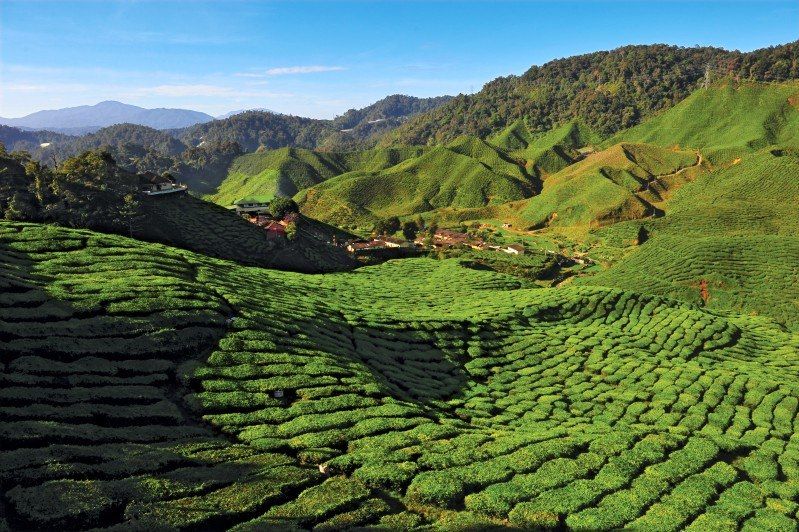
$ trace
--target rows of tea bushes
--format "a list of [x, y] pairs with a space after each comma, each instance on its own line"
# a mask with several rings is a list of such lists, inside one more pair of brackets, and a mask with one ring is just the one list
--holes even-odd
[[[654, 239], [617, 266], [589, 281], [593, 283], [630, 286], [640, 291], [666, 295], [705, 305], [710, 308], [770, 317], [794, 329], [799, 328], [799, 309], [795, 303], [799, 298], [799, 238], [773, 235], [686, 238], [662, 234]], [[704, 298], [701, 287], [704, 281], [708, 290]]]
[[[799, 159], [788, 151], [765, 149], [745, 156], [736, 163], [704, 175], [680, 189], [670, 203], [663, 218], [641, 222], [618, 224], [599, 231], [598, 235], [610, 246], [624, 247], [637, 240], [640, 245], [625, 258], [608, 270], [584, 281], [592, 284], [620, 287], [646, 293], [668, 296], [703, 305], [715, 310], [766, 316], [793, 330], [799, 328], [799, 244], [799, 211], [795, 208], [799, 197], [799, 183], [791, 177], [799, 174]], [[642, 224], [646, 239], [640, 239]]]
[[586, 530], [625, 528], [648, 530], [794, 530], [799, 508], [799, 447], [794, 436], [799, 428], [799, 336], [764, 320], [744, 315], [716, 315], [691, 304], [604, 287], [527, 288], [526, 281], [493, 271], [463, 267], [459, 260], [406, 259], [345, 273], [309, 275], [252, 268], [119, 237], [40, 226], [0, 223], [3, 292], [0, 298], [0, 337], [4, 343], [0, 411], [2, 525], [12, 528], [228, 529], [484, 529], [497, 526]]
[[[6, 224], [0, 225], [0, 335], [3, 370], [0, 374], [0, 436], [3, 452], [0, 456], [0, 491], [4, 492], [0, 528], [66, 530], [127, 523], [143, 528], [191, 521], [197, 525], [232, 524], [251, 515], [256, 499], [243, 500], [241, 493], [257, 492], [264, 505], [289, 499], [289, 494], [317, 481], [314, 472], [295, 466], [292, 457], [267, 453], [220, 438], [186, 411], [179, 379], [181, 365], [206, 355], [222, 335], [233, 307], [197, 281], [198, 269], [178, 251], [108, 235], [30, 225]], [[204, 506], [216, 503], [221, 510], [200, 515], [189, 506], [192, 498]], [[181, 515], [163, 509], [166, 500], [183, 500]]]

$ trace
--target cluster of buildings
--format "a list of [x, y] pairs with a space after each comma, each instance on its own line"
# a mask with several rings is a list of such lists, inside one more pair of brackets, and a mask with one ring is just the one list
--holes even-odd
[[414, 248], [414, 244], [408, 241], [392, 237], [384, 236], [368, 240], [361, 239], [351, 241], [346, 243], [346, 250], [352, 253], [360, 253], [364, 252], [385, 250], [392, 249], [410, 249]]
[[488, 250], [499, 251], [514, 255], [524, 254], [525, 248], [521, 244], [491, 245], [479, 238], [473, 237], [468, 234], [446, 229], [438, 229], [431, 235], [425, 234], [419, 236], [412, 242], [392, 237], [381, 236], [368, 240], [356, 240], [346, 243], [346, 249], [352, 253], [361, 254], [393, 249], [399, 251], [406, 249], [423, 249], [428, 247], [438, 250], [461, 247], [467, 247], [477, 250]]
[[291, 223], [296, 223], [299, 216], [297, 213], [289, 213], [282, 219], [277, 219], [265, 214], [259, 214], [247, 217], [248, 221], [261, 227], [265, 230], [268, 239], [278, 239], [287, 237], [286, 227]]
[[[461, 247], [467, 247], [477, 250], [489, 250], [500, 251], [514, 255], [524, 254], [525, 248], [521, 244], [491, 245], [481, 239], [468, 234], [447, 229], [437, 229], [432, 235], [424, 234], [417, 237], [413, 242], [389, 236], [383, 236], [370, 239], [351, 240], [343, 243], [346, 250], [354, 254], [368, 255], [374, 252], [379, 253], [394, 251], [397, 255], [412, 249], [422, 249], [430, 247], [437, 250]], [[269, 215], [269, 201], [256, 197], [238, 199], [234, 204], [235, 211], [252, 223], [263, 228], [270, 239], [281, 239], [287, 237], [287, 226], [298, 221], [299, 215], [291, 212], [282, 219], [276, 219]], [[140, 175], [141, 193], [151, 196], [187, 191], [188, 186], [178, 183], [168, 174], [160, 175], [149, 172]], [[313, 235], [322, 240], [326, 240], [324, 235]], [[339, 245], [334, 236], [332, 244]]]
[[[501, 251], [509, 254], [516, 255], [524, 254], [525, 250], [524, 246], [520, 244], [516, 244], [496, 245], [490, 244], [479, 238], [471, 236], [465, 233], [444, 229], [439, 229], [429, 238], [434, 249], [444, 249], [452, 247], [469, 247], [476, 250], [486, 250]], [[415, 240], [415, 244], [424, 246], [427, 237], [420, 237]]]

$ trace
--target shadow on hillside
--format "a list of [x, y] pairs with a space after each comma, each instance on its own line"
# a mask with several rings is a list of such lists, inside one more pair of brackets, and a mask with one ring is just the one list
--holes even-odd
[[[460, 354], [453, 350], [444, 350], [434, 341], [415, 331], [401, 331], [385, 329], [353, 327], [350, 336], [355, 354], [370, 370], [386, 392], [398, 399], [423, 403], [450, 399], [460, 394], [466, 383], [468, 378], [459, 360]], [[444, 331], [436, 331], [443, 336]]]
[[142, 203], [144, 216], [133, 235], [139, 239], [182, 248], [217, 258], [234, 261], [240, 264], [307, 273], [315, 273], [350, 270], [358, 265], [342, 248], [329, 245], [307, 236], [307, 231], [299, 232], [297, 240], [289, 242], [270, 240], [263, 229], [245, 220], [230, 210], [184, 193], [144, 198]]
[[[312, 469], [298, 467], [290, 456], [269, 455], [269, 464], [248, 449], [219, 436], [196, 415], [183, 408], [182, 397], [185, 392], [177, 375], [179, 364], [190, 359], [203, 360], [221, 336], [224, 317], [197, 311], [164, 327], [167, 317], [154, 310], [152, 314], [116, 312], [102, 305], [78, 309], [73, 302], [52, 295], [50, 274], [40, 271], [30, 252], [58, 254], [85, 250], [85, 239], [57, 238], [43, 230], [51, 239], [26, 239], [25, 235], [0, 238], [0, 314], [3, 326], [0, 335], [0, 379], [4, 384], [0, 398], [4, 418], [0, 426], [0, 530], [73, 530], [117, 526], [127, 529], [163, 529], [168, 523], [176, 528], [223, 529], [257, 516], [272, 505], [288, 501], [320, 476]], [[213, 502], [233, 493], [240, 493], [238, 510]], [[274, 488], [263, 487], [265, 477]]]

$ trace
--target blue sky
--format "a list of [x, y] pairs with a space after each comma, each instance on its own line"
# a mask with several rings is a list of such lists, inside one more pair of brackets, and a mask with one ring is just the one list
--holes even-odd
[[37, 110], [96, 103], [109, 98], [147, 107], [185, 107], [217, 115], [232, 110], [261, 107], [298, 115], [328, 118], [395, 93], [425, 96], [474, 92], [496, 76], [523, 73], [529, 66], [560, 57], [630, 44], [661, 42], [686, 46], [711, 45], [746, 51], [799, 39], [799, 1], [772, 1], [540, 1], [328, 2], [192, 1], [34, 1], [0, 0], [0, 116], [17, 117]]

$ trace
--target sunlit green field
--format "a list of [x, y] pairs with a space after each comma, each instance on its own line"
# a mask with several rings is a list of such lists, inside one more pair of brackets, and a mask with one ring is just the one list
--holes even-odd
[[308, 275], [245, 267], [181, 250], [86, 231], [4, 222], [0, 224], [0, 339], [3, 343], [0, 397], [0, 480], [5, 496], [0, 528], [66, 529], [115, 526], [127, 529], [382, 529], [484, 529], [492, 527], [665, 530], [793, 530], [799, 494], [799, 447], [795, 438], [799, 400], [799, 335], [766, 318], [708, 312], [693, 304], [604, 287], [535, 288], [517, 277], [462, 266], [460, 260], [408, 259], [340, 274]]

